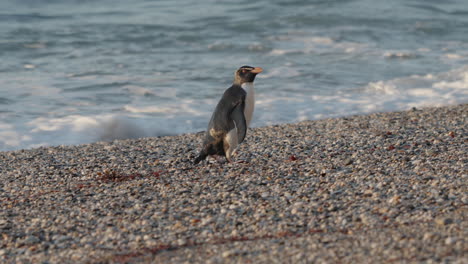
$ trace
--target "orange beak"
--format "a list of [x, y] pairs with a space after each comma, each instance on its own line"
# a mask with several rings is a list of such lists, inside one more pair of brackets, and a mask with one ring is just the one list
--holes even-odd
[[263, 72], [263, 69], [259, 67], [256, 67], [250, 72], [258, 74], [259, 73]]

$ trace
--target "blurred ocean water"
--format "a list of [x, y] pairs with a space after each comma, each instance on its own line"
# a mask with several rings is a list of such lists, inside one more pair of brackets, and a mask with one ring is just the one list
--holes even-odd
[[415, 107], [468, 103], [468, 2], [464, 0], [438, 1], [417, 0], [375, 1], [365, 0], [279, 1], [152, 1], [146, 0], [124, 1], [99, 0], [91, 1], [67, 0], [6, 0], [0, 3], [0, 151], [49, 145], [76, 144], [115, 139], [178, 134], [204, 130], [217, 101], [232, 82], [234, 70], [243, 65], [261, 66], [265, 70], [256, 80], [256, 107], [252, 126], [256, 126], [382, 111], [404, 110]]

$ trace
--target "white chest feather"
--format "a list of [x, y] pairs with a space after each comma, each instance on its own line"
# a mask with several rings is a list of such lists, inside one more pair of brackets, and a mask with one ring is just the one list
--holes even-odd
[[254, 108], [255, 101], [255, 97], [254, 86], [252, 82], [248, 82], [250, 83], [244, 83], [240, 86], [247, 92], [246, 101], [244, 112], [244, 115], [246, 119], [247, 126], [250, 126], [250, 123], [252, 119]]

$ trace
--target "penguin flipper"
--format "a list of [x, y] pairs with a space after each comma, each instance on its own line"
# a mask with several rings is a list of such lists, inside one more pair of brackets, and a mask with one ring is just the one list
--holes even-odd
[[235, 106], [231, 114], [231, 117], [237, 129], [237, 135], [238, 143], [241, 143], [244, 139], [246, 135], [247, 130], [247, 126], [246, 121], [244, 114], [244, 103], [242, 103]]

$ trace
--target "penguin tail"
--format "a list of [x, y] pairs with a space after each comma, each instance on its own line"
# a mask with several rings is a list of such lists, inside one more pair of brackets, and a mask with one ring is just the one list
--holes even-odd
[[194, 165], [198, 164], [200, 161], [205, 160], [207, 156], [206, 154], [202, 152], [193, 162]]

